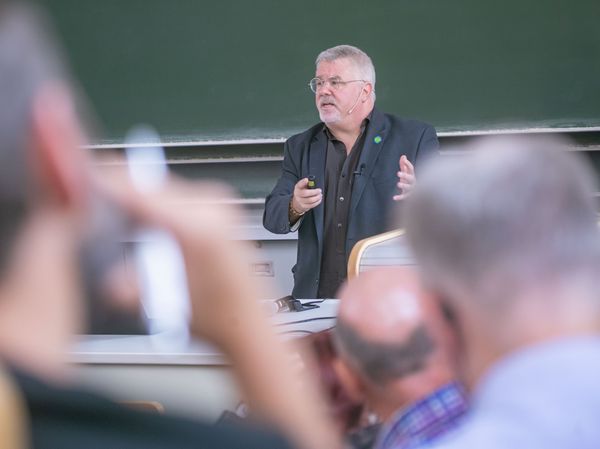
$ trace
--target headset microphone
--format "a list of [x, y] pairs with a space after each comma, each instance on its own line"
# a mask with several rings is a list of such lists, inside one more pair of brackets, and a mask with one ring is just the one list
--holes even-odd
[[362, 93], [362, 90], [361, 90], [358, 95], [355, 102], [352, 107], [348, 110], [347, 115], [350, 115], [354, 110], [357, 105], [359, 100]]

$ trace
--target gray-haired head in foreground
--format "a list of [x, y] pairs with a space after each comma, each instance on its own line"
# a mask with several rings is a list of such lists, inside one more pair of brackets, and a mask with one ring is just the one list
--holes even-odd
[[566, 150], [564, 143], [553, 140], [496, 138], [480, 141], [467, 155], [443, 158], [425, 169], [412, 196], [408, 199], [404, 213], [407, 235], [426, 281], [445, 294], [465, 294], [490, 310], [498, 310], [512, 296], [540, 286], [554, 286], [573, 281], [595, 282], [600, 261], [600, 250], [595, 203], [592, 194], [596, 190], [592, 170], [575, 154]]
[[317, 57], [315, 63], [316, 67], [317, 66], [324, 61], [330, 62], [339, 59], [346, 58], [351, 60], [359, 71], [361, 78], [362, 79], [369, 82], [372, 86], [372, 94], [375, 99], [375, 93], [376, 75], [374, 66], [370, 57], [365, 52], [354, 46], [348, 45], [339, 45], [322, 51]]

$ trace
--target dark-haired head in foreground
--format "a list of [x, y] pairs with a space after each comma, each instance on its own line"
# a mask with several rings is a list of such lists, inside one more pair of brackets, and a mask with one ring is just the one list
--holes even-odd
[[[247, 273], [248, 250], [228, 240], [227, 229], [239, 214], [233, 207], [215, 204], [215, 198], [225, 198], [230, 204], [229, 192], [223, 185], [169, 182], [152, 197], [137, 193], [125, 178], [99, 177], [81, 147], [87, 142], [74, 90], [40, 10], [24, 2], [3, 2], [0, 8], [0, 360], [9, 367], [27, 406], [31, 447], [72, 449], [121, 448], [252, 448], [290, 447], [279, 435], [255, 429], [223, 429], [191, 420], [138, 412], [71, 386], [68, 360], [75, 334], [85, 329], [84, 280], [81, 255], [91, 235], [107, 234], [107, 222], [119, 212], [145, 227], [162, 227], [173, 234], [185, 255], [192, 314], [190, 334], [212, 341], [228, 355], [246, 397], [258, 417], [281, 431], [299, 448], [336, 447], [336, 441], [308, 375], [301, 387], [287, 361], [287, 352], [262, 316], [257, 299], [265, 291]], [[202, 205], [173, 211], [172, 204], [184, 197], [193, 199]], [[114, 205], [113, 213], [98, 214], [97, 202], [102, 200]]]

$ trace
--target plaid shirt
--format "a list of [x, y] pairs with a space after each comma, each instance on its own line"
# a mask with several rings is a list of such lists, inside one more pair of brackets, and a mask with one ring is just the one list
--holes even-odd
[[381, 432], [375, 449], [412, 449], [432, 441], [439, 436], [457, 427], [468, 408], [466, 394], [463, 388], [457, 383], [449, 383], [418, 402], [405, 409], [400, 410], [397, 414]]

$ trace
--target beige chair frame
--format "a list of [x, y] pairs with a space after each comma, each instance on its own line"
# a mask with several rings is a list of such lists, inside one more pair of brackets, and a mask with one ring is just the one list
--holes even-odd
[[402, 229], [397, 229], [369, 237], [361, 240], [356, 243], [352, 249], [349, 257], [347, 271], [349, 280], [358, 276], [360, 272], [360, 262], [366, 250], [370, 247], [387, 241], [392, 240], [404, 235], [405, 231]]

